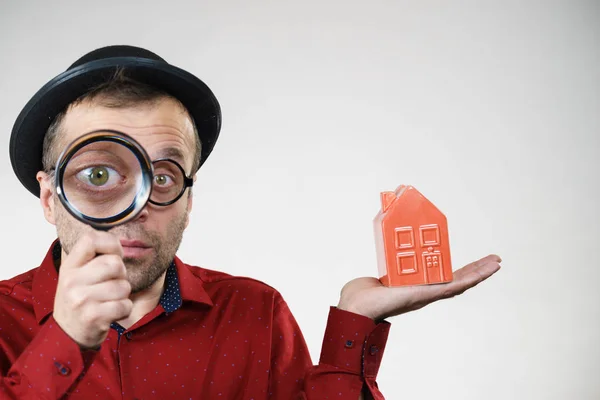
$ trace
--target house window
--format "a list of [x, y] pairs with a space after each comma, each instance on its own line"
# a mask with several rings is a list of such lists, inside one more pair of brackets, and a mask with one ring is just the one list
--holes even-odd
[[427, 246], [440, 245], [440, 235], [439, 226], [436, 224], [432, 224], [428, 225], [422, 225], [420, 228], [420, 232], [421, 246]]
[[397, 268], [398, 274], [409, 274], [417, 272], [417, 260], [416, 256], [414, 252], [406, 252], [404, 253], [397, 253]]
[[396, 249], [409, 249], [414, 247], [414, 236], [413, 229], [410, 225], [405, 227], [397, 227], [395, 230]]

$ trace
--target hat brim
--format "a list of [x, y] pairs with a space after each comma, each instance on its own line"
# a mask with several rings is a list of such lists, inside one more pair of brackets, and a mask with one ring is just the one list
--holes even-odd
[[195, 122], [202, 145], [200, 166], [204, 163], [214, 147], [221, 128], [221, 111], [218, 101], [208, 86], [196, 77], [184, 70], [164, 62], [144, 58], [130, 57], [115, 57], [92, 61], [69, 70], [57, 76], [41, 88], [26, 105], [18, 116], [12, 131], [9, 147], [12, 167], [19, 180], [33, 194], [39, 198], [40, 191], [36, 176], [37, 172], [43, 169], [42, 159], [43, 143], [46, 132], [55, 117], [71, 103], [91, 89], [107, 81], [114, 73], [117, 67], [127, 68], [127, 76], [161, 89], [179, 100], [185, 106]]

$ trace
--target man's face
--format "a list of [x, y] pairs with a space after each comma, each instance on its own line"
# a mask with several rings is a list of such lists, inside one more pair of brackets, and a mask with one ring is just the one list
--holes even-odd
[[[69, 109], [63, 121], [60, 133], [54, 147], [63, 150], [71, 141], [88, 132], [101, 129], [113, 129], [130, 135], [143, 146], [152, 160], [168, 156], [178, 162], [184, 169], [186, 174], [190, 174], [195, 154], [195, 134], [191, 120], [181, 105], [170, 99], [166, 98], [156, 103], [136, 106], [132, 108], [106, 108], [94, 102], [84, 102]], [[133, 293], [150, 287], [164, 273], [181, 243], [183, 232], [187, 226], [192, 203], [191, 197], [186, 194], [173, 204], [165, 207], [148, 204], [135, 219], [109, 230], [120, 238], [124, 251], [124, 259]], [[54, 192], [50, 181], [44, 173], [40, 172], [37, 177], [41, 187], [41, 201], [47, 220], [56, 225], [58, 235], [65, 254], [69, 253], [82, 233], [94, 229], [77, 220], [66, 211]], [[173, 156], [178, 153], [182, 156]]]

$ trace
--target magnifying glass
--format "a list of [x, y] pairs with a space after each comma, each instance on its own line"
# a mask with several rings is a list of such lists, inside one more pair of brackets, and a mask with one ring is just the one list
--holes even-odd
[[69, 213], [81, 221], [99, 230], [106, 230], [131, 220], [137, 216], [150, 199], [153, 185], [153, 165], [144, 148], [131, 137], [121, 132], [110, 130], [101, 130], [91, 132], [73, 141], [62, 153], [57, 162], [56, 169], [56, 192], [61, 202]]

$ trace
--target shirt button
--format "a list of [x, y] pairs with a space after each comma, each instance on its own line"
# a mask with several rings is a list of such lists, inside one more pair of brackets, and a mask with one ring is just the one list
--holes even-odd
[[378, 347], [375, 345], [371, 345], [370, 348], [370, 353], [373, 357], [379, 350]]
[[131, 340], [132, 336], [132, 334], [133, 333], [129, 332], [127, 334], [126, 332], [126, 336], [125, 334], [127, 340]]
[[59, 374], [63, 376], [68, 376], [71, 372], [70, 368], [66, 366], [59, 362], [54, 362], [54, 364], [57, 369]]
[[354, 344], [355, 343], [351, 340], [347, 340], [345, 344], [345, 347], [348, 348], [352, 348]]
[[10, 372], [7, 377], [9, 378], [9, 385], [13, 386], [19, 384], [20, 382], [20, 377], [19, 373], [12, 371], [14, 372]]

